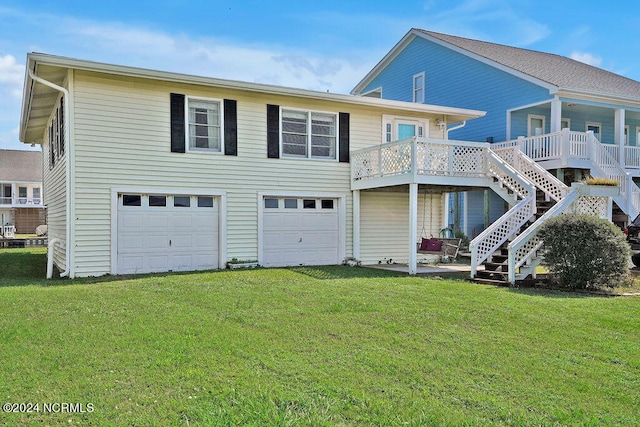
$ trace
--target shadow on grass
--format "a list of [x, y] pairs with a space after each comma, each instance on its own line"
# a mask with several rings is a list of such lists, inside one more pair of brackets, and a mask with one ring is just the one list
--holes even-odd
[[[52, 279], [46, 279], [46, 269], [47, 259], [46, 248], [27, 248], [23, 249], [16, 249], [0, 250], [0, 287], [29, 286], [41, 286], [45, 287], [58, 286], [64, 286], [74, 284], [97, 284], [118, 281], [132, 281], [153, 278], [162, 278], [172, 276], [199, 274], [241, 274], [245, 271], [255, 271], [266, 270], [261, 268], [248, 270], [239, 270], [231, 272], [230, 270], [217, 270], [181, 272], [173, 272], [127, 275], [109, 275], [71, 279], [59, 277], [60, 272], [55, 268]], [[371, 278], [402, 277], [406, 274], [391, 271], [358, 267], [336, 266], [301, 266], [270, 270], [289, 271], [316, 279], [321, 280], [352, 278]]]

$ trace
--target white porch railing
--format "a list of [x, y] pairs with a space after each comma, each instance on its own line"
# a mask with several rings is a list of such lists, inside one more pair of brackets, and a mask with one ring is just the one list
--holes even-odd
[[0, 205], [4, 206], [9, 205], [15, 206], [28, 205], [37, 205], [42, 206], [42, 198], [14, 197], [0, 197]]
[[14, 238], [15, 236], [15, 227], [12, 225], [5, 225], [1, 227], [2, 235], [5, 238]]
[[352, 182], [365, 180], [371, 178], [393, 177], [409, 174], [428, 176], [483, 178], [487, 177], [486, 153], [489, 149], [489, 144], [415, 137], [359, 150], [353, 151], [350, 158]]
[[[640, 188], [633, 182], [632, 178], [619, 163], [619, 147], [608, 144], [601, 144], [591, 131], [587, 132], [577, 132], [564, 129], [562, 131], [549, 134], [525, 138], [494, 144], [490, 147], [495, 151], [516, 146], [525, 154], [536, 162], [559, 160], [560, 167], [569, 167], [572, 161], [580, 161], [589, 166], [592, 176], [607, 178], [617, 181], [620, 186], [620, 195], [614, 199], [621, 209], [628, 215], [631, 220], [640, 213]], [[630, 159], [630, 163], [640, 165], [640, 147], [625, 147], [625, 155]]]

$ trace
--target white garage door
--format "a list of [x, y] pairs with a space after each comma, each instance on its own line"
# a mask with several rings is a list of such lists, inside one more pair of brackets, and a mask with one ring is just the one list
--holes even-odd
[[262, 263], [265, 267], [307, 265], [329, 265], [340, 263], [339, 256], [340, 237], [338, 204], [337, 199], [312, 198], [264, 197], [263, 202], [263, 258]]
[[215, 269], [219, 267], [218, 250], [218, 228], [219, 202], [217, 198], [209, 196], [120, 194], [118, 198], [117, 245], [117, 274], [131, 274], [155, 272]]

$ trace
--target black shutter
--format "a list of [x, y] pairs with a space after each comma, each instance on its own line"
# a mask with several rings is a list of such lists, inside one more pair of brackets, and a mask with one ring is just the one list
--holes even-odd
[[225, 155], [237, 156], [237, 101], [226, 99], [224, 101], [224, 141]]
[[185, 152], [185, 95], [172, 93], [170, 95], [170, 107], [171, 139], [171, 151], [183, 153]]
[[280, 109], [278, 105], [267, 104], [267, 154], [268, 158], [279, 158], [279, 146], [280, 124]]
[[350, 114], [341, 112], [339, 115], [339, 162], [349, 162], [350, 146]]

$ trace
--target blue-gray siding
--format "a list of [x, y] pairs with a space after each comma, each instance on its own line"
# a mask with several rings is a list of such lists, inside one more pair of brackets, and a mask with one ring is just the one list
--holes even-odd
[[494, 141], [502, 141], [506, 139], [506, 110], [550, 99], [551, 97], [548, 90], [464, 55], [422, 38], [415, 38], [368, 84], [362, 93], [382, 87], [382, 98], [408, 101], [412, 101], [413, 75], [425, 71], [426, 78], [425, 103], [430, 104], [482, 110], [487, 112], [485, 117], [469, 121], [465, 127], [450, 134], [451, 139], [485, 142], [488, 137], [493, 137]]

